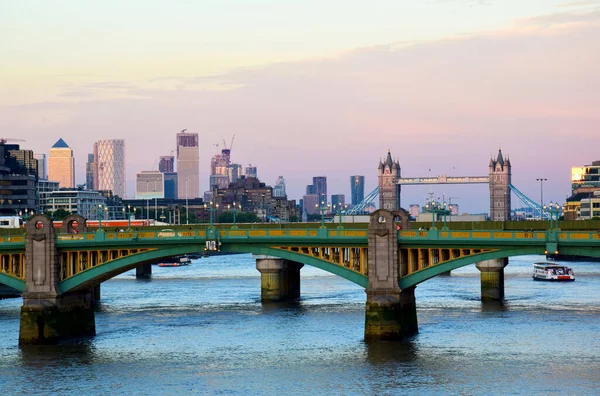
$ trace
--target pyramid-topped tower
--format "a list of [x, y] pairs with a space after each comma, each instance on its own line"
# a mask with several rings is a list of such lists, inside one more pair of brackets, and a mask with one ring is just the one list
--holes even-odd
[[61, 188], [75, 188], [75, 183], [74, 160], [73, 151], [61, 137], [52, 147], [50, 150], [48, 161], [48, 176], [49, 180], [58, 181]]

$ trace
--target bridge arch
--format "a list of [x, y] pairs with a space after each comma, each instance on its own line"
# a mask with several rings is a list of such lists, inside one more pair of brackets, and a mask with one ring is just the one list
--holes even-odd
[[0, 272], [0, 284], [8, 286], [20, 292], [24, 292], [26, 284], [25, 280], [18, 279], [2, 272]]
[[[186, 245], [173, 247], [156, 249], [120, 258], [85, 270], [59, 283], [59, 289], [61, 293], [88, 289], [116, 276], [135, 268], [142, 264], [153, 263], [165, 258], [198, 252], [202, 250], [196, 245]], [[224, 244], [221, 251], [227, 253], [248, 253], [273, 256], [312, 266], [341, 277], [363, 287], [367, 287], [368, 281], [367, 277], [347, 268], [336, 265], [329, 262], [290, 251], [264, 246], [255, 246], [243, 244]]]
[[456, 269], [487, 260], [504, 258], [527, 255], [541, 254], [539, 248], [533, 247], [518, 247], [520, 248], [503, 249], [467, 256], [423, 269], [413, 274], [404, 277], [400, 279], [399, 284], [401, 289], [412, 287], [441, 274]]

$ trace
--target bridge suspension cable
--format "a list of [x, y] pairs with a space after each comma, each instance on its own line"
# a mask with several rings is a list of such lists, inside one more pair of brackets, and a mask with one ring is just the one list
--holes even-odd
[[513, 185], [509, 184], [510, 190], [515, 193], [520, 200], [528, 207], [532, 209], [534, 217], [538, 216], [548, 219], [552, 218], [554, 220], [558, 219], [558, 214], [551, 213], [543, 210], [540, 204], [539, 204], [528, 197], [520, 191]]
[[377, 197], [379, 192], [378, 187], [377, 187], [372, 191], [359, 203], [352, 208], [344, 212], [342, 212], [343, 214], [352, 215], [360, 214], [360, 213], [364, 212], [365, 208], [371, 204], [375, 199]]

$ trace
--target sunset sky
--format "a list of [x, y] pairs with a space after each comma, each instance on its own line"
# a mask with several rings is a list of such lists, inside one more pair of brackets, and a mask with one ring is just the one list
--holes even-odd
[[[513, 164], [513, 184], [539, 202], [541, 186], [534, 179], [544, 177], [544, 201], [563, 201], [570, 192], [570, 168], [600, 159], [600, 0], [127, 0], [0, 0], [0, 136], [27, 140], [21, 146], [44, 154], [61, 137], [76, 151], [76, 183], [85, 183], [85, 161], [96, 139], [126, 139], [128, 195], [133, 196], [136, 172], [156, 169], [156, 159], [175, 150], [175, 134], [183, 129], [200, 134], [201, 191], [208, 189], [209, 158], [236, 134], [231, 158], [236, 163], [257, 165], [260, 179], [273, 186], [278, 175], [286, 177], [289, 198], [299, 199], [314, 176], [327, 175], [329, 194], [342, 193], [350, 201], [350, 174], [366, 175], [366, 193], [376, 186], [377, 164], [389, 151], [400, 161], [403, 177], [437, 175], [487, 175], [489, 159], [501, 147]], [[486, 185], [462, 187], [433, 186], [434, 195], [452, 197], [462, 211], [488, 212], [490, 195]], [[405, 187], [401, 202], [423, 204], [430, 187]], [[521, 204], [513, 197], [513, 208]]]

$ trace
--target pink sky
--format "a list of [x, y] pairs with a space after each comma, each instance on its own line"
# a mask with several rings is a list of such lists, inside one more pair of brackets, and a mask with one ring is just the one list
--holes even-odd
[[[378, 161], [390, 150], [401, 164], [403, 177], [443, 174], [456, 175], [486, 175], [488, 162], [500, 145], [513, 164], [513, 184], [530, 197], [539, 200], [540, 187], [535, 178], [545, 177], [544, 201], [563, 201], [570, 192], [570, 167], [600, 160], [598, 145], [600, 111], [600, 2], [586, 1], [591, 6], [584, 11], [563, 7], [543, 16], [520, 19], [501, 29], [409, 42], [391, 36], [387, 43], [346, 50], [331, 55], [227, 69], [217, 73], [182, 76], [165, 68], [162, 76], [141, 84], [138, 80], [89, 78], [71, 71], [51, 86], [54, 93], [40, 100], [11, 101], [16, 90], [1, 90], [0, 121], [4, 136], [28, 140], [23, 146], [45, 154], [61, 136], [76, 152], [76, 183], [85, 181], [85, 161], [96, 139], [126, 138], [128, 193], [132, 196], [136, 172], [154, 169], [157, 157], [175, 150], [175, 134], [183, 128], [200, 133], [201, 190], [208, 188], [209, 159], [216, 151], [214, 145], [235, 136], [232, 161], [257, 166], [260, 179], [272, 185], [280, 174], [286, 178], [289, 198], [299, 199], [314, 176], [327, 175], [329, 194], [343, 193], [349, 202], [349, 175], [366, 175], [367, 192], [375, 187]], [[487, 186], [450, 187], [435, 186], [435, 194], [455, 197], [462, 211], [481, 212], [489, 210]], [[402, 204], [424, 203], [429, 187], [405, 187]]]

